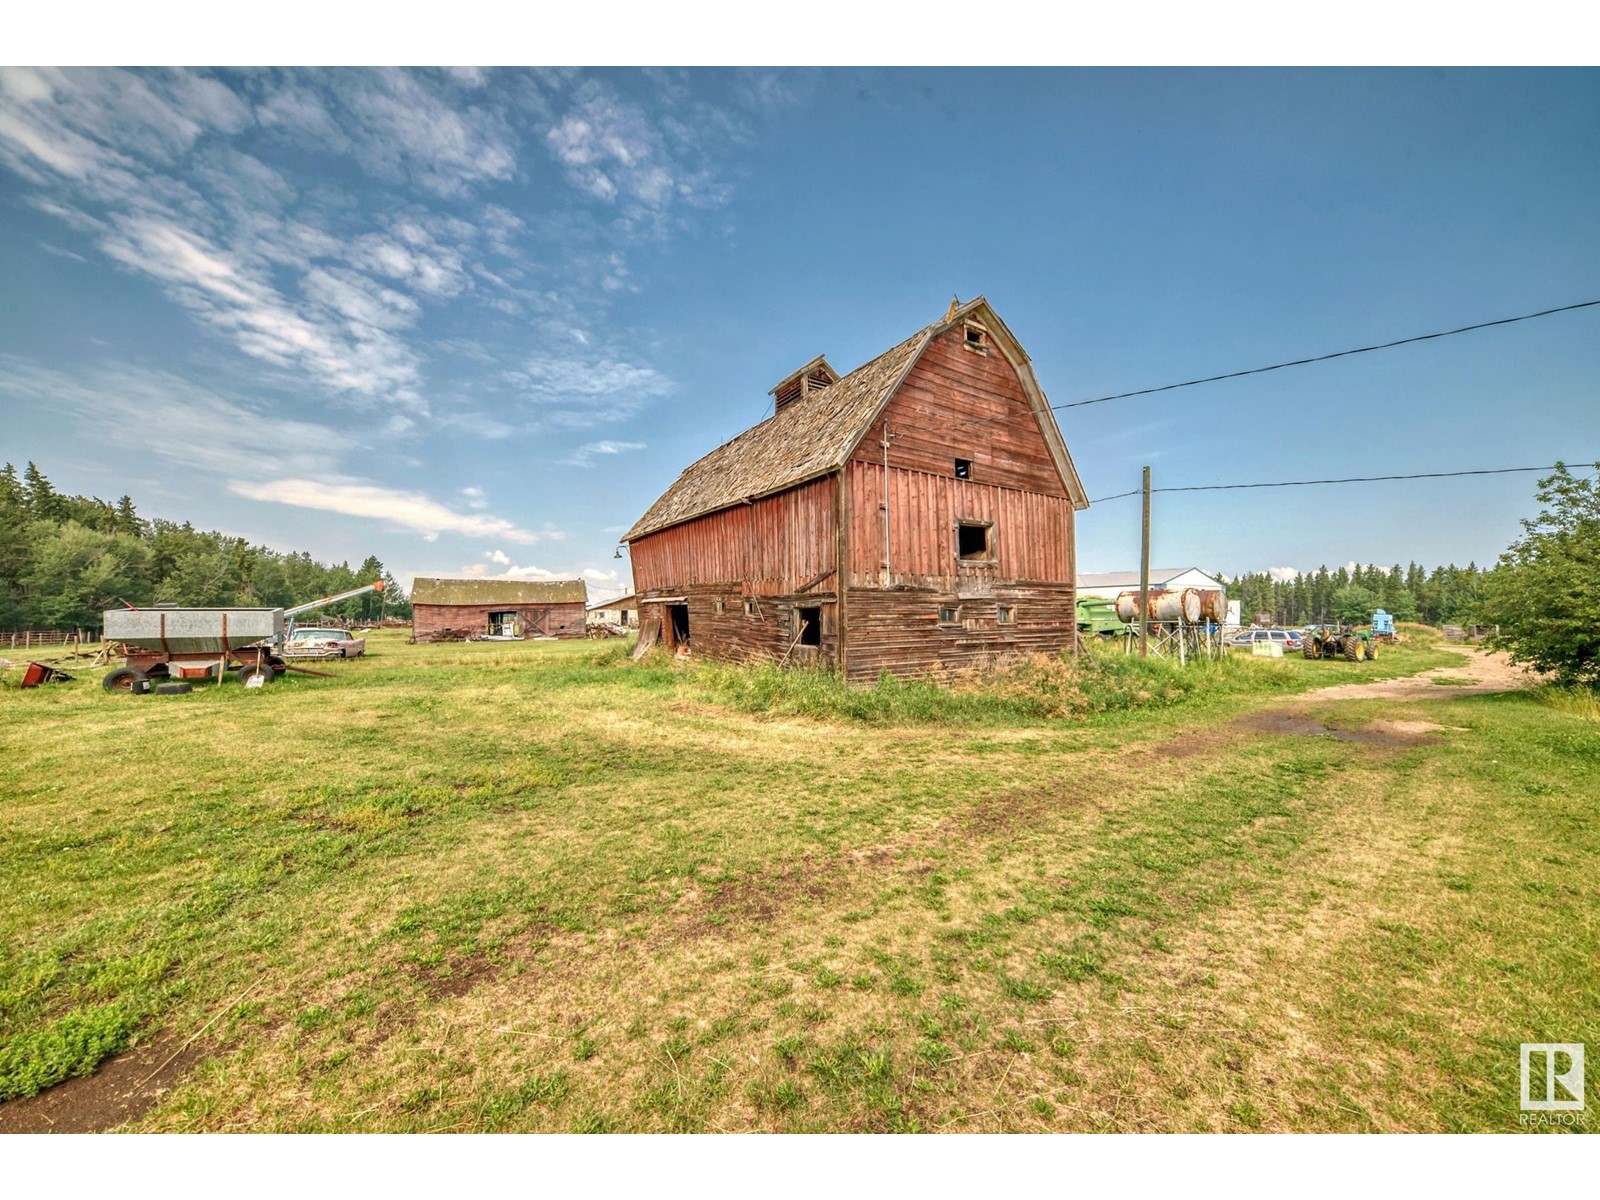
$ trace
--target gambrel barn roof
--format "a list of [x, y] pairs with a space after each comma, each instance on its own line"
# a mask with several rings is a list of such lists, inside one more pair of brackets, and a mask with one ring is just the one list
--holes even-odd
[[969, 319], [981, 322], [1018, 373], [1069, 496], [1079, 510], [1089, 504], [1045, 396], [1035, 380], [1027, 354], [982, 296], [955, 307], [941, 319], [828, 386], [808, 393], [690, 465], [623, 537], [630, 541], [711, 512], [778, 492], [841, 468], [932, 339]]

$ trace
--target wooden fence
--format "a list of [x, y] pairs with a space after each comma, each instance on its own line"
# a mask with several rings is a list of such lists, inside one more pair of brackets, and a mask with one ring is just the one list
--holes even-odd
[[97, 643], [100, 636], [98, 629], [80, 630], [54, 630], [23, 630], [0, 633], [0, 648], [15, 650], [56, 647], [78, 643]]

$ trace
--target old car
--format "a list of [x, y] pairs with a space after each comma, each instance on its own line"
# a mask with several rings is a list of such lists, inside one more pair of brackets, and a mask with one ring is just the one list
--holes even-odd
[[365, 638], [353, 636], [349, 631], [332, 627], [298, 627], [286, 639], [283, 655], [286, 659], [316, 659], [351, 658], [363, 655], [365, 648]]
[[1228, 638], [1228, 646], [1251, 648], [1257, 642], [1276, 642], [1286, 651], [1300, 650], [1301, 646], [1301, 638], [1298, 631], [1278, 629], [1246, 629]]

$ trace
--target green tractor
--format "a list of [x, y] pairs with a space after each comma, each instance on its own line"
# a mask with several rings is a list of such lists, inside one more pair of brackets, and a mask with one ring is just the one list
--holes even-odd
[[1128, 631], [1132, 627], [1117, 617], [1115, 602], [1097, 597], [1081, 596], [1076, 599], [1076, 623], [1079, 634], [1086, 637], [1109, 638], [1118, 636]]
[[1342, 627], [1319, 627], [1306, 631], [1303, 636], [1303, 656], [1308, 659], [1329, 659], [1342, 657], [1349, 662], [1371, 661], [1377, 657], [1377, 644], [1353, 629]]

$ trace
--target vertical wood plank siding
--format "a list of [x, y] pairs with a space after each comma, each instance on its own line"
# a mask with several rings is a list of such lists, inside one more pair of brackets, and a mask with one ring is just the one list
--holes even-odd
[[[1003, 580], [1071, 583], [1074, 577], [1071, 548], [1074, 511], [1070, 499], [1021, 491], [891, 466], [889, 473], [890, 586], [944, 586], [960, 578], [974, 576]], [[852, 588], [882, 586], [885, 561], [884, 476], [882, 465], [856, 462], [850, 465], [852, 527], [849, 583]], [[955, 526], [961, 520], [992, 522], [993, 564], [961, 562], [957, 557]]]
[[[815, 577], [834, 568], [838, 539], [835, 502], [836, 476], [829, 475], [747, 505], [725, 509], [640, 538], [629, 545], [634, 581], [639, 595], [714, 583], [734, 584], [746, 594], [778, 595], [792, 592]], [[823, 582], [829, 592], [835, 587], [831, 579]]]
[[972, 462], [971, 481], [1055, 496], [1067, 495], [1017, 374], [997, 346], [982, 354], [964, 348], [964, 329], [957, 327], [933, 339], [861, 442], [853, 457], [856, 462], [883, 462], [883, 427], [888, 424], [891, 436], [889, 455], [891, 465], [951, 476], [956, 457]]

